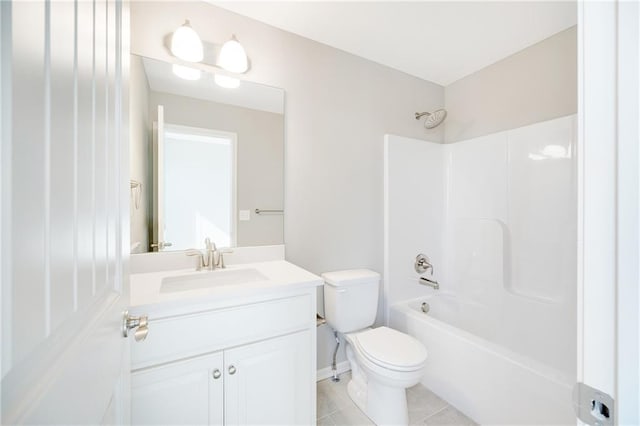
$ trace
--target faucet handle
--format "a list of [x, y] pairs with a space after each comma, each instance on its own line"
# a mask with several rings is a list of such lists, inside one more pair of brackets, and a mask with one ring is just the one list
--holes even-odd
[[199, 271], [204, 267], [206, 267], [203, 253], [199, 250], [195, 249], [189, 249], [184, 252], [188, 256], [199, 256], [199, 261], [197, 267], [196, 265], [196, 270]]
[[218, 267], [223, 269], [227, 267], [226, 266], [224, 262], [224, 254], [233, 253], [233, 250], [227, 249], [221, 249], [223, 250], [218, 250], [218, 260], [217, 265]]
[[427, 271], [428, 270], [430, 270], [430, 274], [433, 275], [433, 266], [430, 262], [429, 258], [426, 255], [422, 254], [418, 254], [415, 261], [414, 268], [417, 273], [421, 274]]

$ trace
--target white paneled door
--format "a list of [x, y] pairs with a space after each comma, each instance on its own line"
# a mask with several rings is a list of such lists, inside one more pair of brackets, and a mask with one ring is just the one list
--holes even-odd
[[75, 424], [128, 423], [129, 356], [127, 340], [121, 336], [122, 312], [128, 304], [127, 262], [128, 254], [128, 144], [126, 134], [129, 25], [127, 4], [119, 1], [0, 1], [1, 42], [0, 65], [1, 86], [0, 127], [2, 134], [1, 167], [1, 296], [2, 423]]
[[[578, 276], [578, 380], [589, 387], [576, 387], [576, 404], [581, 406], [582, 419], [586, 424], [617, 425], [639, 425], [640, 421], [640, 297], [639, 289], [640, 241], [639, 224], [640, 200], [640, 155], [638, 145], [640, 134], [640, 8], [639, 2], [617, 0], [604, 2], [578, 2], [579, 119], [578, 172], [579, 227]], [[600, 403], [603, 399], [607, 405], [605, 410]], [[594, 394], [590, 389], [597, 389], [600, 393]], [[613, 403], [602, 395], [611, 396]]]

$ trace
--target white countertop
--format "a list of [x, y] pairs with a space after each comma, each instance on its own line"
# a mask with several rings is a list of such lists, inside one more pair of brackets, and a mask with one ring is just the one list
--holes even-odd
[[250, 303], [257, 297], [262, 297], [279, 292], [285, 294], [293, 291], [317, 287], [323, 284], [322, 278], [293, 264], [283, 260], [232, 265], [218, 271], [223, 272], [244, 269], [255, 269], [268, 279], [232, 285], [215, 285], [204, 288], [167, 292], [161, 292], [162, 280], [167, 277], [189, 275], [195, 276], [208, 272], [203, 271], [197, 272], [191, 269], [130, 274], [130, 305], [133, 313], [150, 312], [161, 312], [168, 315], [211, 309], [225, 305], [241, 303], [240, 299]]

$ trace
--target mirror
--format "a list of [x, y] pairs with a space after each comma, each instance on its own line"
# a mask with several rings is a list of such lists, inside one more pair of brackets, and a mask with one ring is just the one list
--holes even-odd
[[130, 81], [130, 109], [131, 253], [202, 248], [207, 237], [221, 247], [254, 246], [283, 244], [284, 160], [284, 90], [246, 81], [231, 80], [206, 72], [131, 54]]

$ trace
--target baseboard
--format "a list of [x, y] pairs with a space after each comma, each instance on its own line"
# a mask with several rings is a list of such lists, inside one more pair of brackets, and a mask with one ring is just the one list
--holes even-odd
[[[317, 381], [320, 381], [329, 378], [333, 376], [333, 372], [330, 365], [329, 367], [324, 368], [317, 370]], [[350, 366], [349, 361], [345, 360], [337, 364], [337, 371], [339, 375], [345, 372], [350, 371]]]

